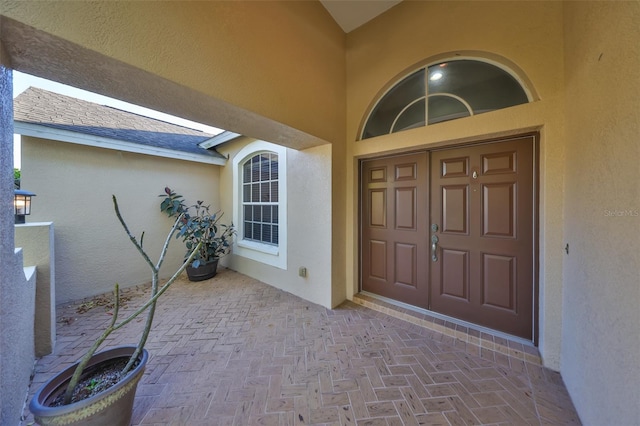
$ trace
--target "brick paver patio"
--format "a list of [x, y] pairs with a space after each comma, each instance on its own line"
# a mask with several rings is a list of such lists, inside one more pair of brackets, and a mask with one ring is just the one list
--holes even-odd
[[[498, 363], [479, 356], [435, 332], [348, 302], [333, 310], [328, 310], [231, 270], [221, 270], [214, 279], [197, 283], [180, 280], [159, 300], [154, 328], [147, 347], [151, 356], [137, 393], [132, 424], [137, 425], [364, 425], [579, 424], [579, 420], [559, 374], [525, 361]], [[36, 365], [32, 392], [54, 373], [75, 362], [111, 317], [105, 307], [97, 306], [78, 314], [78, 303], [59, 307], [56, 352], [39, 360]], [[135, 334], [142, 326], [141, 319], [107, 342], [106, 346], [135, 343]], [[127, 312], [139, 305], [146, 287], [128, 290]], [[27, 409], [23, 426], [34, 421]]]

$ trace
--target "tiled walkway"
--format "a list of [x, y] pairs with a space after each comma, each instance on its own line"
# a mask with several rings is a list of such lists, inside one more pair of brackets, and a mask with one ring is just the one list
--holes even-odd
[[[349, 302], [333, 310], [326, 309], [232, 271], [222, 270], [214, 279], [198, 283], [179, 281], [159, 300], [154, 330], [147, 345], [151, 358], [137, 392], [133, 420], [133, 425], [286, 425], [303, 424], [362, 425], [579, 424], [578, 418], [559, 375], [525, 360], [489, 358], [451, 337]], [[76, 306], [59, 307], [58, 339], [55, 353], [38, 360], [32, 388], [37, 388], [51, 375], [75, 361], [88, 344], [88, 338], [99, 333], [110, 317], [102, 305], [78, 315]], [[107, 346], [133, 343], [135, 334], [142, 324], [139, 320], [108, 342]], [[130, 291], [129, 311], [139, 305], [144, 288]], [[27, 411], [24, 426], [34, 421]]]

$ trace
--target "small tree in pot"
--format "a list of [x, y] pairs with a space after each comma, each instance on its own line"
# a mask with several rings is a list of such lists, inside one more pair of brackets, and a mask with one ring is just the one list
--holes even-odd
[[[153, 263], [143, 248], [144, 232], [139, 240], [131, 234], [120, 212], [116, 198], [112, 196], [116, 215], [127, 235], [152, 271], [151, 294], [148, 300], [126, 318], [118, 323], [120, 296], [118, 283], [114, 289], [114, 305], [112, 320], [79, 362], [57, 374], [42, 386], [34, 395], [29, 406], [37, 422], [42, 425], [81, 425], [104, 426], [129, 425], [131, 417], [136, 387], [143, 374], [149, 354], [144, 348], [151, 329], [157, 300], [179, 276], [200, 249], [201, 243], [195, 245], [182, 265], [164, 285], [159, 286], [159, 271], [164, 259], [172, 236], [181, 225], [182, 215], [178, 216], [165, 240], [157, 263]], [[137, 346], [121, 346], [97, 353], [98, 349], [111, 333], [123, 327], [146, 311], [147, 318]]]
[[215, 276], [219, 259], [229, 253], [235, 229], [233, 224], [227, 225], [219, 222], [224, 214], [219, 210], [211, 214], [210, 206], [199, 200], [193, 205], [187, 207], [182, 196], [173, 191], [169, 187], [165, 187], [164, 194], [158, 195], [163, 199], [160, 205], [160, 210], [172, 218], [182, 215], [179, 221], [180, 225], [176, 234], [176, 238], [182, 238], [186, 248], [185, 259], [197, 245], [201, 244], [187, 270], [190, 281], [198, 281], [208, 279]]

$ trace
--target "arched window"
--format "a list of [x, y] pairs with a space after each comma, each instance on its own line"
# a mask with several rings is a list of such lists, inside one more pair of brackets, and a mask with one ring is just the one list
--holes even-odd
[[285, 269], [287, 268], [287, 217], [286, 200], [287, 196], [286, 183], [286, 148], [262, 141], [255, 141], [246, 146], [237, 153], [233, 160], [234, 199], [233, 220], [238, 230], [236, 242], [234, 248], [234, 254]]
[[511, 73], [495, 65], [477, 60], [461, 59], [442, 62], [419, 69], [397, 83], [378, 101], [368, 117], [361, 136], [364, 139], [400, 131], [487, 112], [529, 102], [527, 94], [522, 86]]

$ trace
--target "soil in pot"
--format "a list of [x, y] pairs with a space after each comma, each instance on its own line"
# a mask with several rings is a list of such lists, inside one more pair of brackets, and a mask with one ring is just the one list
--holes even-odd
[[[103, 363], [90, 369], [84, 373], [74, 391], [71, 402], [74, 403], [91, 397], [107, 390], [118, 383], [122, 378], [121, 371], [126, 365], [127, 359], [118, 359], [113, 361]], [[63, 404], [65, 386], [60, 393], [50, 398], [45, 402], [48, 407], [56, 407], [63, 406]], [[134, 368], [140, 363], [135, 362]]]

